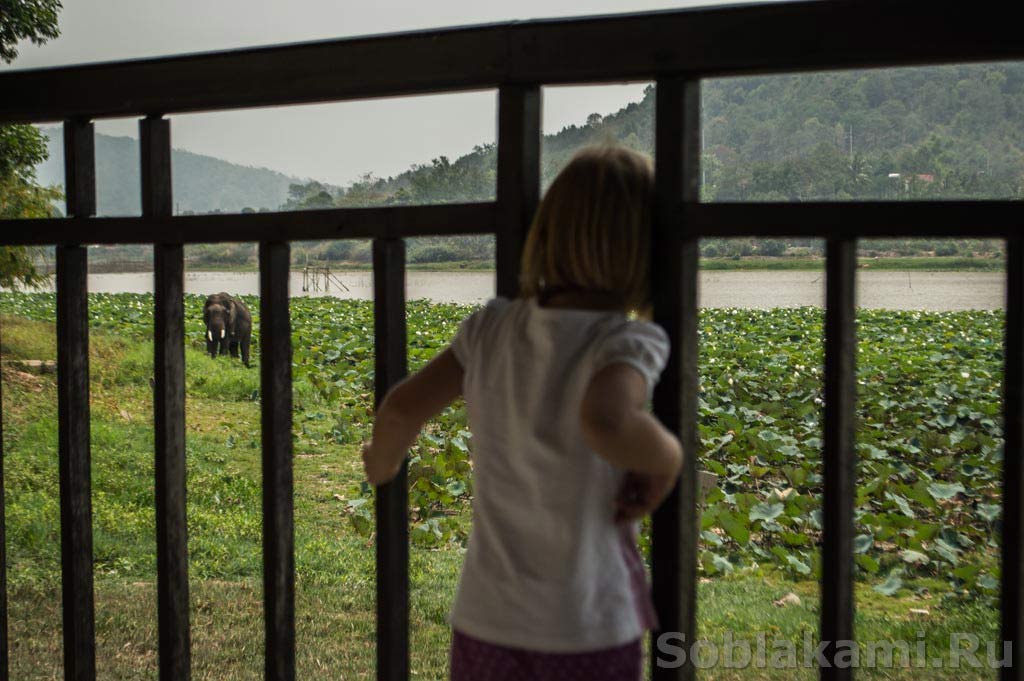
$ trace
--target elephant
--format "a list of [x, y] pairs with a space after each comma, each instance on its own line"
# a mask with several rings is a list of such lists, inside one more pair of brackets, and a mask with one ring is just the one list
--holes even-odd
[[250, 312], [242, 300], [223, 292], [208, 296], [203, 309], [203, 316], [206, 327], [206, 338], [207, 352], [213, 357], [230, 352], [231, 357], [238, 357], [240, 350], [242, 362], [249, 367], [252, 320]]

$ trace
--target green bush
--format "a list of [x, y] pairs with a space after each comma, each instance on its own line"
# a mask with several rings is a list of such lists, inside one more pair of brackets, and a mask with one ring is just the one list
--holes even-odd
[[773, 239], [771, 240], [762, 240], [757, 243], [757, 255], [772, 257], [782, 256], [786, 250], [785, 242], [780, 240]]

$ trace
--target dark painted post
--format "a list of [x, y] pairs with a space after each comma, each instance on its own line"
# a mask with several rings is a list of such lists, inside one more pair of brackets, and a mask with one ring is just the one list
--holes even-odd
[[[1007, 265], [1004, 384], [1004, 407], [1003, 506], [1001, 548], [1001, 641], [1011, 643], [1014, 665], [1000, 668], [1000, 681], [1021, 681], [1024, 677], [1024, 663], [1020, 662], [1024, 649], [1024, 610], [1021, 605], [1024, 594], [1024, 561], [1022, 561], [1024, 521], [1024, 504], [1020, 498], [1024, 484], [1024, 376], [1024, 237], [1017, 235], [1007, 239]], [[996, 655], [1002, 659], [1002, 649]]]
[[678, 434], [685, 450], [681, 477], [674, 491], [652, 518], [652, 583], [660, 628], [652, 633], [651, 678], [677, 681], [694, 679], [695, 669], [687, 655], [686, 662], [678, 666], [673, 655], [659, 655], [658, 640], [665, 633], [682, 635], [682, 640], [673, 637], [666, 642], [689, 649], [696, 638], [698, 513], [697, 509], [699, 437], [697, 426], [698, 357], [698, 238], [679, 221], [682, 204], [699, 202], [700, 126], [700, 81], [667, 77], [656, 81], [656, 201], [652, 243], [651, 280], [655, 321], [667, 330], [672, 350], [662, 379], [654, 391], [654, 412], [667, 428]]
[[260, 350], [263, 472], [263, 524], [265, 641], [265, 678], [269, 681], [295, 681], [294, 537], [292, 447], [292, 360], [288, 289], [290, 261], [289, 244], [281, 242], [261, 242], [259, 248], [260, 274]]
[[[162, 681], [187, 681], [190, 677], [190, 646], [185, 454], [185, 390], [183, 248], [181, 244], [156, 244], [153, 253], [155, 274], [154, 301], [155, 356], [154, 363], [155, 498], [156, 504], [158, 633], [159, 637], [159, 674]], [[172, 215], [170, 121], [158, 117], [150, 117], [139, 121], [140, 139], [142, 206], [143, 216], [157, 218]]]
[[853, 546], [854, 524], [854, 499], [856, 480], [856, 390], [855, 357], [857, 349], [855, 323], [856, 318], [855, 299], [856, 239], [834, 236], [828, 238], [826, 256], [825, 362], [824, 391], [825, 404], [823, 462], [824, 488], [822, 503], [824, 521], [823, 526], [820, 631], [821, 641], [827, 642], [823, 658], [829, 663], [820, 669], [821, 680], [846, 681], [853, 677], [850, 666], [836, 666], [836, 655], [847, 650], [846, 660], [849, 654], [844, 642], [852, 642], [854, 637]]
[[[7, 560], [6, 549], [5, 502], [4, 485], [4, 458], [2, 408], [0, 411], [0, 679], [9, 679], [8, 648], [8, 617], [6, 571]], [[2, 381], [0, 381], [0, 405], [2, 405]]]
[[499, 88], [498, 115], [498, 147], [496, 201], [499, 213], [499, 223], [496, 235], [496, 278], [497, 296], [515, 297], [518, 290], [519, 264], [523, 245], [539, 199], [540, 184], [541, 93], [538, 85], [506, 85]]
[[[70, 681], [90, 681], [95, 678], [95, 645], [91, 508], [87, 275], [87, 251], [80, 245], [64, 245], [56, 248], [59, 478], [60, 482], [64, 663], [65, 680]], [[68, 216], [87, 217], [95, 214], [94, 126], [89, 121], [73, 120], [64, 124], [66, 208]]]
[[[376, 491], [376, 574], [377, 626], [377, 680], [382, 681], [405, 681], [409, 676], [409, 577], [407, 465], [404, 461], [398, 475], [389, 483], [379, 486]], [[379, 405], [389, 389], [403, 379], [407, 372], [405, 298], [405, 243], [400, 238], [380, 238], [373, 241], [375, 363], [375, 406]]]

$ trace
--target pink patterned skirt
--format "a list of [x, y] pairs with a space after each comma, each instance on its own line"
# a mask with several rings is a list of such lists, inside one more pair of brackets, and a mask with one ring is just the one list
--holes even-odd
[[[642, 646], [640, 639], [615, 647], [579, 653], [560, 653], [542, 652], [491, 644], [454, 629], [450, 658], [450, 681], [601, 681], [637, 681], [641, 678]], [[622, 525], [622, 550], [630, 575], [638, 616], [647, 629], [655, 628], [657, 622], [642, 560], [636, 545], [636, 527]]]
[[541, 652], [503, 646], [482, 641], [455, 630], [452, 639], [450, 681], [581, 681], [636, 681], [640, 680], [642, 648], [640, 639], [622, 646], [582, 653], [557, 653]]

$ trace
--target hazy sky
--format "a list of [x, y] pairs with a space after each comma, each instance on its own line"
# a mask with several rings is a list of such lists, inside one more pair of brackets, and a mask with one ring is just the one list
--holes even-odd
[[[517, 0], [508, 3], [483, 0], [277, 0], [65, 0], [60, 17], [61, 37], [42, 46], [21, 44], [19, 57], [8, 68], [20, 69], [153, 56], [498, 21], [653, 10], [729, 3], [698, 0]], [[443, 154], [454, 158], [471, 150], [475, 144], [495, 141], [496, 93], [484, 92], [176, 116], [172, 117], [172, 145], [243, 164], [267, 167], [300, 177], [309, 177], [343, 185], [369, 171], [386, 177]], [[645, 82], [597, 87], [545, 88], [544, 132], [554, 132], [571, 123], [582, 123], [590, 112], [608, 114], [641, 97]], [[97, 121], [99, 133], [137, 136], [136, 120]]]

